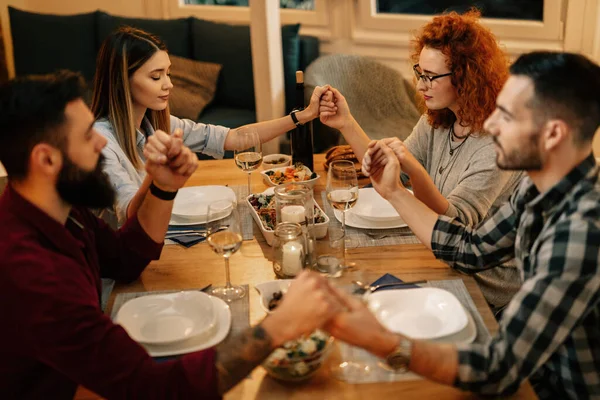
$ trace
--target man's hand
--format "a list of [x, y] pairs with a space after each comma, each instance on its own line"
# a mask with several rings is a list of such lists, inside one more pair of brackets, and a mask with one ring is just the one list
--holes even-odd
[[320, 328], [342, 309], [342, 305], [336, 295], [332, 291], [325, 278], [313, 272], [304, 271], [296, 278], [283, 298], [283, 300], [273, 313], [266, 318], [261, 324], [273, 341], [273, 346], [277, 347], [287, 341], [291, 340]]
[[346, 127], [351, 126], [353, 119], [347, 102], [344, 96], [335, 88], [331, 87], [328, 91], [325, 92], [321, 98], [320, 107], [320, 119], [322, 123], [330, 127], [340, 130], [344, 129]]
[[371, 178], [372, 185], [380, 195], [388, 200], [396, 193], [404, 188], [400, 180], [401, 169], [399, 161], [395, 153], [382, 141], [373, 141], [369, 143], [368, 149], [363, 158], [362, 167], [363, 173]]
[[147, 172], [153, 179], [155, 185], [164, 190], [173, 192], [181, 188], [196, 169], [198, 164], [196, 155], [188, 148], [183, 143], [182, 137], [183, 133], [179, 128], [172, 136], [162, 131], [158, 130], [148, 138], [144, 151], [144, 155], [146, 159], [146, 163], [145, 167]]
[[381, 357], [385, 357], [394, 350], [399, 341], [398, 336], [384, 328], [364, 304], [358, 299], [353, 297], [334, 287], [330, 287], [336, 296], [345, 306], [345, 311], [338, 313], [325, 327], [332, 335], [341, 340], [355, 346], [361, 347], [372, 353]]

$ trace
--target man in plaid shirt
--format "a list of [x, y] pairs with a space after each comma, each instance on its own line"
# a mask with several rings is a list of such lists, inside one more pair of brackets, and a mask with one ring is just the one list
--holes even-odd
[[347, 298], [350, 311], [339, 316], [333, 321], [331, 331], [340, 338], [387, 358], [392, 365], [404, 367], [433, 380], [483, 394], [511, 394], [528, 377], [540, 398], [571, 399], [600, 398], [600, 187], [599, 167], [592, 156], [592, 139], [600, 124], [600, 67], [582, 56], [568, 53], [534, 52], [520, 57], [511, 67], [511, 75], [497, 99], [497, 108], [486, 122], [485, 128], [495, 138], [498, 166], [503, 169], [524, 169], [529, 174], [509, 202], [476, 228], [469, 228], [445, 216], [438, 216], [408, 192], [400, 183], [400, 164], [393, 151], [398, 139], [387, 139], [371, 143], [363, 162], [364, 171], [369, 174], [376, 190], [392, 204], [417, 236], [439, 257], [459, 271], [471, 273], [494, 267], [515, 257], [525, 281], [504, 312], [498, 334], [487, 344], [454, 345], [433, 343], [396, 336], [382, 328], [364, 306]]

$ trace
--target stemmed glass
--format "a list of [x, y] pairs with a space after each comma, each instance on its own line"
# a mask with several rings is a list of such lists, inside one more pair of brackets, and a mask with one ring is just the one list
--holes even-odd
[[248, 173], [248, 195], [251, 195], [251, 172], [257, 169], [262, 164], [262, 146], [258, 132], [255, 128], [239, 128], [233, 132], [234, 146], [234, 152], [235, 162], [238, 168]]
[[230, 278], [229, 258], [241, 247], [243, 238], [241, 228], [239, 215], [236, 202], [231, 200], [218, 200], [209, 204], [208, 209], [207, 236], [207, 242], [213, 251], [224, 258], [226, 275], [226, 286], [213, 287], [210, 293], [229, 302], [241, 298], [245, 295], [245, 289], [240, 286], [232, 286]]
[[331, 163], [329, 169], [327, 177], [326, 194], [329, 202], [333, 208], [341, 211], [342, 217], [342, 230], [344, 237], [344, 266], [347, 266], [346, 261], [346, 247], [352, 247], [352, 244], [347, 237], [346, 232], [345, 213], [357, 203], [359, 191], [357, 173], [353, 162], [346, 160], [339, 160]]

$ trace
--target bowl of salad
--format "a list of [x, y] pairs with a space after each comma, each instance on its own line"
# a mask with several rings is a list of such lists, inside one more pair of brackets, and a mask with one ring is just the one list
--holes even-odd
[[283, 154], [272, 154], [263, 156], [262, 165], [264, 170], [282, 167], [286, 167], [291, 165], [292, 160], [291, 156]]
[[309, 187], [313, 187], [320, 177], [317, 173], [313, 172], [307, 167], [300, 163], [296, 163], [294, 166], [273, 168], [261, 171], [265, 184], [273, 187], [284, 184], [296, 182], [308, 185]]
[[[291, 382], [296, 382], [306, 380], [315, 374], [325, 361], [334, 339], [327, 333], [321, 330], [316, 330], [309, 335], [305, 335], [300, 338], [285, 343], [280, 347], [275, 349], [262, 364], [269, 375], [276, 379]], [[261, 296], [265, 297], [269, 297], [268, 312], [272, 312], [279, 304], [282, 300], [292, 280], [279, 280], [265, 283], [256, 287], [261, 292]]]
[[[256, 223], [259, 227], [268, 244], [272, 245], [274, 238], [274, 230], [276, 223], [276, 214], [274, 188], [272, 187], [259, 194], [253, 194], [248, 196], [246, 200], [252, 211], [252, 216]], [[316, 239], [320, 239], [326, 236], [329, 222], [329, 218], [313, 199], [314, 207], [314, 219], [315, 227], [314, 231]]]

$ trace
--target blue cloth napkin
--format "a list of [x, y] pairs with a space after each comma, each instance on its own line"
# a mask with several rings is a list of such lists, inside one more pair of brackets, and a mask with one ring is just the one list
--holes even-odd
[[[388, 273], [387, 273], [382, 276], [370, 284], [373, 286], [381, 284], [404, 282], [402, 280]], [[395, 287], [393, 286], [378, 289], [378, 291], [387, 290], [393, 290], [413, 288], [420, 288], [420, 286], [410, 284], [412, 285], [404, 285]]]
[[[177, 236], [169, 237], [169, 239], [187, 248], [191, 247], [206, 240], [205, 237], [190, 235], [186, 236], [182, 235], [183, 236]], [[189, 225], [181, 226], [169, 225], [167, 232], [168, 234], [175, 233], [181, 231], [206, 231], [206, 224], [199, 224], [195, 225]]]

